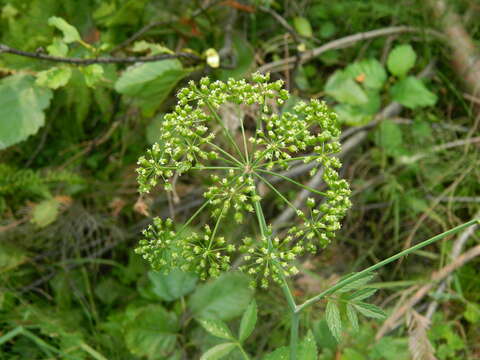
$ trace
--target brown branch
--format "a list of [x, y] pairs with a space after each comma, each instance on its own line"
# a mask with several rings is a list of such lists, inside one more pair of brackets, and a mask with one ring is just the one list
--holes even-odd
[[[354, 45], [357, 42], [378, 37], [387, 36], [404, 33], [423, 33], [444, 39], [445, 37], [440, 33], [432, 30], [406, 26], [398, 26], [394, 27], [388, 27], [351, 35], [329, 42], [317, 48], [302, 53], [300, 57], [300, 65], [326, 52], [331, 50], [343, 48]], [[258, 69], [259, 72], [273, 72], [282, 71], [286, 65], [295, 64], [297, 57], [293, 56], [284, 59], [268, 63]]]
[[200, 57], [191, 53], [182, 52], [174, 54], [162, 54], [150, 56], [130, 57], [102, 57], [82, 59], [83, 58], [73, 58], [53, 56], [38, 52], [29, 52], [13, 48], [3, 44], [0, 44], [0, 54], [5, 53], [42, 60], [53, 62], [71, 64], [73, 65], [86, 66], [94, 64], [111, 64], [115, 63], [119, 64], [129, 64], [141, 62], [141, 63], [152, 62], [169, 59], [185, 58], [199, 62], [204, 60]]

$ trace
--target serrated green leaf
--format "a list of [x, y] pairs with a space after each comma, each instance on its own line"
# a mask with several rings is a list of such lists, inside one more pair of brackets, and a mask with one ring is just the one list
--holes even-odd
[[242, 314], [251, 301], [253, 293], [249, 285], [250, 281], [248, 277], [239, 273], [226, 273], [209, 283], [199, 286], [189, 299], [189, 306], [195, 317], [202, 318], [217, 318], [223, 320], [229, 320]]
[[306, 337], [302, 340], [299, 347], [298, 356], [298, 360], [317, 360], [318, 358], [318, 354], [317, 347], [315, 339], [311, 330], [309, 330]]
[[255, 327], [257, 319], [257, 306], [255, 300], [252, 301], [245, 311], [242, 317], [239, 330], [239, 341], [242, 342], [251, 334]]
[[102, 66], [98, 64], [94, 64], [81, 68], [80, 69], [80, 70], [83, 74], [85, 79], [85, 83], [90, 87], [94, 87], [98, 82], [102, 80], [104, 72], [104, 70]]
[[191, 72], [190, 70], [184, 69], [180, 61], [176, 59], [169, 59], [156, 62], [133, 65], [125, 70], [116, 82], [114, 86], [116, 91], [122, 94], [130, 96], [141, 106], [146, 116], [151, 116], [154, 112], [162, 103], [170, 93], [178, 82]]
[[290, 352], [289, 347], [284, 346], [276, 349], [272, 352], [263, 357], [262, 360], [289, 360], [290, 358]]
[[375, 140], [376, 144], [384, 150], [387, 155], [395, 157], [402, 154], [403, 137], [401, 128], [398, 124], [389, 119], [385, 119], [387, 120], [382, 121], [375, 133]]
[[54, 39], [50, 45], [46, 48], [49, 54], [50, 55], [55, 56], [64, 57], [67, 55], [68, 51], [69, 50], [67, 45], [63, 41], [58, 38], [54, 38]]
[[141, 357], [145, 357], [149, 359], [161, 359], [168, 355], [175, 347], [178, 328], [178, 322], [176, 316], [172, 313], [167, 312], [164, 308], [159, 305], [149, 305], [135, 310], [135, 313], [125, 326], [125, 342], [129, 350], [134, 354]]
[[234, 343], [224, 343], [215, 346], [209, 350], [201, 356], [200, 360], [215, 360], [220, 359], [229, 354], [237, 345]]
[[357, 302], [353, 303], [353, 305], [358, 312], [367, 317], [379, 319], [383, 319], [386, 317], [386, 313], [380, 308], [375, 305], [363, 302]]
[[231, 332], [228, 327], [223, 321], [215, 319], [197, 319], [197, 320], [205, 330], [209, 332], [211, 334], [217, 337], [228, 340], [234, 340], [234, 338]]
[[294, 27], [298, 34], [305, 37], [312, 37], [313, 33], [311, 25], [308, 19], [304, 17], [296, 17], [293, 19], [293, 23]]
[[340, 342], [341, 338], [341, 334], [342, 328], [340, 313], [339, 309], [336, 303], [332, 301], [327, 302], [325, 318], [328, 326], [333, 336]]
[[347, 304], [346, 309], [347, 316], [352, 327], [355, 332], [358, 331], [359, 331], [359, 326], [358, 317], [355, 309], [352, 304]]
[[368, 298], [372, 296], [376, 293], [378, 289], [372, 288], [365, 288], [354, 292], [346, 297], [348, 300], [355, 301], [360, 301]]
[[44, 125], [45, 118], [44, 111], [49, 105], [52, 97], [52, 93], [50, 89], [39, 87], [35, 84], [35, 77], [28, 75], [13, 75], [0, 80], [0, 150], [24, 140], [29, 136], [37, 133], [38, 129]]
[[165, 301], [174, 301], [189, 293], [194, 290], [198, 278], [193, 274], [185, 272], [179, 269], [174, 269], [168, 274], [164, 274], [160, 272], [152, 271], [148, 271], [148, 276], [153, 286], [153, 292], [161, 299]]
[[387, 61], [387, 66], [390, 72], [394, 75], [401, 77], [405, 76], [413, 67], [416, 61], [416, 54], [411, 45], [407, 44], [396, 46], [389, 54]]
[[[297, 360], [317, 360], [318, 354], [316, 342], [314, 337], [311, 331], [309, 331], [304, 339], [300, 343], [298, 349], [297, 356]], [[277, 349], [263, 357], [262, 360], [290, 360], [290, 347], [284, 346]]]
[[427, 89], [423, 82], [419, 79], [410, 75], [409, 77], [403, 79], [396, 83], [391, 89], [391, 94], [394, 101], [396, 101], [406, 107], [412, 109], [429, 106], [433, 106], [437, 100], [437, 96], [433, 93]]
[[338, 101], [342, 103], [353, 105], [357, 105], [364, 104], [368, 102], [368, 97], [364, 90], [347, 74], [344, 71], [336, 70], [333, 75], [329, 77], [326, 84], [324, 89], [327, 94], [331, 96]]
[[81, 38], [76, 28], [71, 25], [62, 18], [53, 16], [48, 19], [48, 25], [53, 26], [60, 30], [63, 34], [63, 41], [66, 43], [71, 43], [77, 41], [81, 41]]
[[[337, 292], [343, 293], [358, 289], [362, 287], [366, 284], [370, 282], [376, 275], [375, 273], [367, 273], [360, 278], [346, 285], [338, 290]], [[347, 277], [347, 278], [354, 275], [356, 274], [352, 274], [348, 276]]]
[[378, 60], [374, 59], [368, 59], [352, 63], [345, 70], [346, 74], [350, 75], [354, 79], [359, 83], [360, 83], [367, 88], [378, 90], [383, 86], [387, 78], [387, 74], [382, 64]]
[[37, 85], [47, 87], [53, 89], [57, 89], [66, 85], [70, 79], [72, 74], [72, 71], [70, 67], [52, 67], [51, 69], [43, 71], [37, 73], [37, 77], [36, 82]]

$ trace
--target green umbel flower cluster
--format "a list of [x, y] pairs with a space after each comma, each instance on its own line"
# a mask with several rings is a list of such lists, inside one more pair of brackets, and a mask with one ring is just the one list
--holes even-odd
[[[340, 151], [339, 137], [340, 133], [337, 116], [321, 101], [298, 102], [291, 111], [278, 110], [290, 98], [281, 81], [269, 82], [269, 75], [252, 74], [252, 82], [230, 79], [225, 83], [204, 78], [198, 83], [191, 82], [177, 94], [178, 103], [174, 110], [163, 118], [160, 140], [138, 161], [138, 180], [141, 193], [147, 193], [160, 182], [167, 191], [172, 191], [172, 179], [191, 171], [197, 178], [204, 170], [210, 174], [204, 194], [205, 202], [186, 224], [175, 232], [172, 220], [155, 219], [153, 225], [146, 229], [137, 251], [157, 269], [167, 271], [177, 266], [198, 273], [203, 278], [214, 276], [229, 268], [232, 257], [243, 256], [244, 265], [239, 268], [252, 275], [263, 286], [267, 286], [270, 279], [277, 281], [296, 272], [295, 258], [307, 251], [315, 252], [333, 239], [343, 217], [350, 206], [348, 183], [339, 177], [337, 170], [342, 164], [334, 155]], [[260, 182], [295, 211], [297, 219], [282, 237], [274, 236], [263, 227], [262, 236], [246, 238], [243, 242], [235, 239], [218, 236], [222, 223], [230, 218], [240, 223], [260, 209], [262, 198], [257, 190]], [[309, 177], [321, 170], [326, 189], [323, 193], [289, 177], [288, 169], [301, 162], [313, 164]], [[271, 183], [274, 177], [312, 192], [313, 196], [322, 195], [319, 199], [309, 198], [304, 207], [297, 208]], [[193, 224], [203, 209], [211, 213], [212, 231], [207, 224], [203, 232], [185, 234], [187, 225]], [[228, 124], [221, 115], [227, 105], [230, 112], [233, 105], [242, 108], [249, 107], [248, 116], [238, 115], [236, 124]]]

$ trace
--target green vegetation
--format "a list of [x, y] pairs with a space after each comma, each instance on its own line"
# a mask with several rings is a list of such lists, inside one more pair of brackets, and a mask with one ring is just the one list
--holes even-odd
[[[463, 59], [479, 55], [478, 6], [471, 0], [455, 0], [442, 9], [443, 1], [336, 0], [279, 1], [33, 0], [0, 0], [0, 359], [203, 359], [324, 360], [477, 359], [480, 353], [480, 286], [479, 203], [479, 94], [475, 88], [475, 65], [462, 69]], [[459, 21], [466, 30], [452, 40], [449, 25]]]

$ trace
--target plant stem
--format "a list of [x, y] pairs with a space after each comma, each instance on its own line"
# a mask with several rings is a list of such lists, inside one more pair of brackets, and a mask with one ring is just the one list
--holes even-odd
[[458, 232], [468, 227], [480, 222], [480, 219], [474, 219], [431, 238], [398, 253], [351, 276], [337, 283], [331, 287], [317, 295], [309, 299], [302, 304], [296, 307], [297, 314], [307, 307], [319, 301], [326, 296], [335, 292], [341, 288], [364, 276], [369, 273], [378, 269], [398, 259], [435, 242], [448, 236]]
[[237, 343], [237, 347], [238, 347], [242, 355], [245, 360], [250, 360], [250, 357], [249, 356], [245, 351], [240, 343]]
[[[282, 290], [286, 298], [291, 314], [291, 324], [290, 347], [290, 360], [297, 360], [297, 352], [299, 332], [299, 315], [293, 294], [289, 287], [286, 279], [283, 273], [283, 270], [280, 265], [276, 264], [279, 269], [279, 274], [282, 280]], [[267, 236], [268, 231], [265, 218], [263, 212], [260, 201], [255, 201], [254, 205], [262, 237], [267, 237], [268, 245], [269, 249], [272, 249], [273, 245], [269, 236]]]

